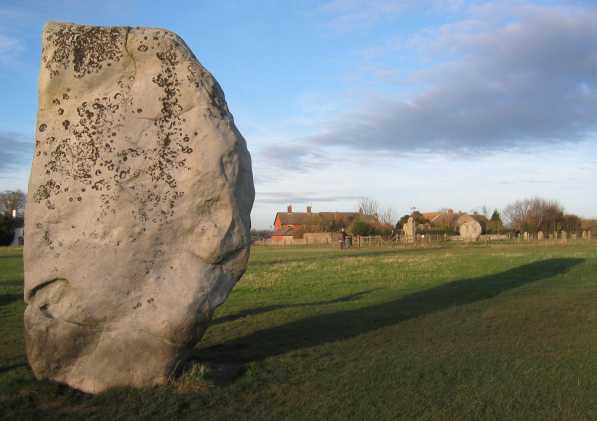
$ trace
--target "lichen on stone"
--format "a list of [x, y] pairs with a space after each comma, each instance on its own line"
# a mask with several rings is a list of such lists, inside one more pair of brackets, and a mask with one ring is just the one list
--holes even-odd
[[75, 78], [81, 78], [92, 73], [97, 73], [106, 65], [110, 66], [114, 62], [118, 62], [122, 57], [122, 51], [128, 29], [72, 25], [68, 26], [62, 25], [47, 33], [47, 43], [53, 47], [51, 55], [44, 51], [42, 60], [50, 73], [50, 78], [58, 75], [61, 69], [65, 70], [72, 65]]

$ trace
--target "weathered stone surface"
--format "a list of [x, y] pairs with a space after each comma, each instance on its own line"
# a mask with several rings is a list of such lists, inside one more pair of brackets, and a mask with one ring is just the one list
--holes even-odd
[[416, 237], [416, 223], [413, 217], [411, 216], [403, 226], [403, 228], [404, 238], [406, 242], [414, 242]]
[[468, 215], [463, 215], [457, 220], [457, 224], [459, 228], [459, 233], [461, 238], [465, 241], [477, 241], [482, 233], [482, 227], [479, 222], [475, 220], [472, 216]]
[[544, 240], [544, 235], [543, 231], [538, 231], [537, 235], [537, 239], [540, 241]]
[[37, 378], [49, 378], [88, 392], [98, 392], [117, 385], [145, 385], [164, 383], [203, 335], [214, 309], [221, 304], [245, 270], [249, 249], [250, 212], [254, 197], [250, 155], [228, 109], [220, 86], [176, 34], [164, 30], [122, 27], [112, 28], [51, 23], [45, 26], [39, 88], [38, 126], [26, 214], [25, 269], [25, 324], [27, 356]]

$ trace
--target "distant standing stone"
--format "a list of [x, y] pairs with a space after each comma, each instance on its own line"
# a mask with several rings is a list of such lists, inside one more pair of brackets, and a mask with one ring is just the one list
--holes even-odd
[[544, 235], [543, 231], [538, 231], [537, 235], [537, 239], [540, 241], [544, 240]]
[[411, 215], [408, 219], [408, 221], [404, 224], [403, 229], [404, 236], [406, 241], [410, 243], [415, 241], [416, 235], [416, 223], [413, 217]]
[[115, 386], [142, 386], [165, 383], [203, 335], [211, 317], [244, 272], [249, 254], [250, 213], [254, 197], [251, 161], [243, 137], [236, 128], [219, 85], [176, 34], [160, 29], [85, 26], [51, 23], [44, 29], [39, 91], [38, 129], [29, 189], [25, 251], [25, 334], [28, 360], [36, 377], [54, 380], [93, 394]]
[[482, 228], [479, 222], [475, 220], [472, 216], [468, 215], [463, 215], [456, 221], [459, 226], [459, 233], [462, 240], [467, 241], [477, 241], [480, 237], [482, 232]]

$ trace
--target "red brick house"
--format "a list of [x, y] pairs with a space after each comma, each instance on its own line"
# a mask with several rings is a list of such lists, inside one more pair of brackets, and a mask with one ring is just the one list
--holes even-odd
[[313, 213], [310, 206], [306, 207], [306, 212], [293, 212], [292, 205], [288, 205], [287, 212], [277, 212], [274, 221], [274, 230], [272, 237], [272, 241], [280, 241], [287, 237], [301, 236], [305, 232], [314, 232], [325, 231], [324, 227], [327, 225], [332, 226], [342, 226], [347, 228], [358, 216], [363, 216], [358, 212], [321, 212]]

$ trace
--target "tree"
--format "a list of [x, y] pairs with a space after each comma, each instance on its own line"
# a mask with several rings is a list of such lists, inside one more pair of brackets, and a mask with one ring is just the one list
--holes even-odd
[[372, 199], [365, 197], [359, 201], [358, 205], [358, 209], [361, 214], [369, 216], [373, 216], [377, 217], [379, 213], [379, 206], [378, 202]]
[[529, 208], [529, 204], [528, 200], [519, 200], [505, 207], [502, 213], [505, 217], [508, 224], [514, 229], [520, 231], [522, 230], [528, 218]]
[[356, 219], [353, 223], [350, 230], [353, 235], [366, 236], [375, 235], [376, 233], [375, 227], [364, 221], [360, 219]]
[[0, 213], [5, 214], [12, 215], [12, 211], [16, 209], [19, 213], [24, 209], [26, 198], [25, 194], [21, 190], [11, 191], [7, 191], [9, 190], [0, 193]]
[[400, 218], [396, 224], [396, 229], [397, 231], [401, 230], [404, 225], [408, 220], [410, 216], [409, 214], [405, 214]]
[[500, 214], [496, 208], [491, 215], [491, 216], [488, 223], [487, 224], [487, 232], [490, 233], [494, 234], [498, 234], [503, 231], [504, 227], [501, 218]]
[[564, 209], [556, 200], [548, 200], [537, 198], [526, 199], [517, 201], [507, 206], [503, 211], [507, 221], [512, 228], [519, 231], [535, 232], [539, 231], [550, 232], [561, 230], [564, 222]]
[[561, 229], [570, 233], [576, 233], [581, 231], [582, 221], [577, 215], [567, 214], [569, 215], [564, 215], [561, 222]]
[[388, 207], [388, 208], [383, 209], [381, 213], [380, 220], [381, 223], [387, 225], [394, 226], [396, 219], [393, 209]]

